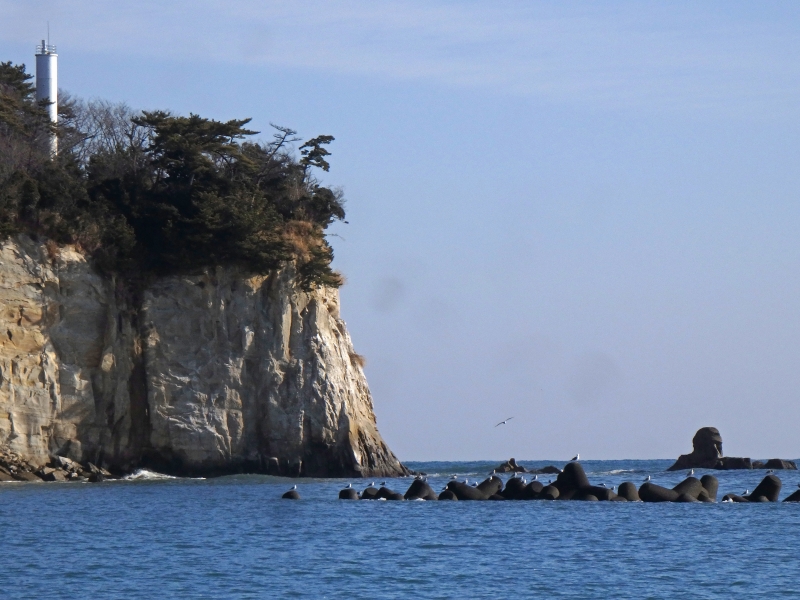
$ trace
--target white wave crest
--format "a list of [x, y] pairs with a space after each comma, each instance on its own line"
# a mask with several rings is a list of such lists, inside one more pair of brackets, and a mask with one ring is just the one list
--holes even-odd
[[154, 481], [161, 480], [168, 480], [177, 479], [177, 477], [167, 475], [144, 469], [140, 469], [132, 473], [123, 477], [122, 480], [133, 481], [143, 481], [150, 480]]

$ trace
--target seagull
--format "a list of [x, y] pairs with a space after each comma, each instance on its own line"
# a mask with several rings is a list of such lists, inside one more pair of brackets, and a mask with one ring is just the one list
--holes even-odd
[[454, 480], [458, 479], [458, 476], [455, 474], [454, 473], [451, 477], [452, 480]]
[[384, 481], [379, 484], [383, 487], [387, 486], [386, 485], [386, 482]]
[[571, 460], [572, 461], [579, 461], [580, 459], [580, 454], [576, 454]]
[[694, 469], [693, 470], [692, 468], [688, 474], [689, 476], [693, 476], [694, 474]]
[[768, 476], [770, 474], [774, 474], [774, 471], [771, 469], [770, 468], [767, 472]]
[[347, 489], [348, 488], [352, 488], [352, 483], [348, 483]]
[[643, 480], [646, 482], [652, 481], [651, 480], [651, 476], [649, 475]]
[[495, 425], [495, 427], [499, 427], [497, 426], [508, 424], [506, 423], [515, 417], [510, 417], [500, 422]]
[[533, 481], [537, 481], [538, 479], [538, 475], [534, 475], [533, 479], [531, 480]]
[[473, 482], [471, 485], [473, 486], [471, 487], [477, 487], [478, 485], [478, 483], [477, 482]]
[[374, 481], [370, 483], [369, 487], [373, 487], [375, 486], [375, 482]]
[[747, 489], [745, 490], [743, 495], [747, 495], [751, 492], [749, 491], [751, 490]]
[[291, 489], [294, 490], [298, 489], [297, 488], [297, 485], [293, 485]]

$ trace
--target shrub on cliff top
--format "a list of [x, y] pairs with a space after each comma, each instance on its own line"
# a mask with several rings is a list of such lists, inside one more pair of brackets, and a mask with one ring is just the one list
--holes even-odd
[[318, 285], [341, 285], [341, 277], [330, 268], [333, 252], [324, 235], [331, 222], [345, 219], [341, 192], [323, 186], [313, 175], [313, 168], [329, 170], [327, 146], [334, 137], [318, 136], [300, 146], [300, 159], [293, 158], [289, 145], [299, 140], [292, 129], [277, 127], [271, 143], [248, 141], [258, 133], [245, 127], [251, 119], [217, 121], [190, 114], [187, 118], [162, 111], [136, 113], [127, 107], [99, 101], [83, 102], [67, 97], [59, 105], [59, 155], [49, 156], [48, 136], [52, 130], [44, 106], [36, 103], [25, 67], [0, 62], [0, 237], [22, 232], [45, 236], [61, 243], [74, 243], [93, 256], [99, 269], [128, 276], [190, 272], [206, 266], [237, 265], [256, 272], [266, 273], [289, 261], [295, 261], [300, 282], [306, 290]]

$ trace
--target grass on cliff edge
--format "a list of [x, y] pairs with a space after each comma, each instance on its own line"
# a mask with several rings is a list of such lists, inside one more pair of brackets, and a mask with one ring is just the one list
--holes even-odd
[[[20, 232], [43, 237], [61, 244], [74, 244], [93, 258], [99, 270], [132, 279], [192, 271], [208, 266], [233, 265], [264, 274], [294, 260], [300, 284], [307, 290], [320, 285], [339, 287], [343, 279], [331, 269], [333, 253], [324, 232], [333, 221], [345, 219], [341, 191], [322, 186], [313, 174], [313, 168], [329, 170], [327, 145], [335, 138], [321, 135], [300, 145], [300, 160], [292, 156], [290, 146], [300, 140], [291, 129], [276, 126], [272, 142], [247, 141], [257, 133], [246, 128], [250, 119], [221, 122], [194, 115], [178, 116], [163, 111], [136, 112], [125, 105], [63, 97], [59, 104], [59, 124], [54, 129], [47, 116], [45, 105], [37, 102], [25, 66], [0, 62], [0, 240]], [[58, 135], [58, 156], [50, 156], [50, 135]]]

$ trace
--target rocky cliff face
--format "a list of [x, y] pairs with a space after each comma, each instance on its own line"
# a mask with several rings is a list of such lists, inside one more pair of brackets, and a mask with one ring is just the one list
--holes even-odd
[[389, 476], [407, 473], [377, 432], [371, 397], [360, 362], [339, 313], [338, 292], [329, 288], [305, 294], [295, 288], [290, 269], [255, 278], [231, 269], [217, 268], [195, 276], [178, 276], [161, 279], [149, 286], [134, 306], [118, 282], [98, 275], [82, 255], [69, 247], [59, 248], [21, 236], [0, 244], [0, 444], [35, 463], [45, 463], [52, 453], [122, 471], [144, 466], [180, 474], [220, 474], [240, 471], [309, 476]]

